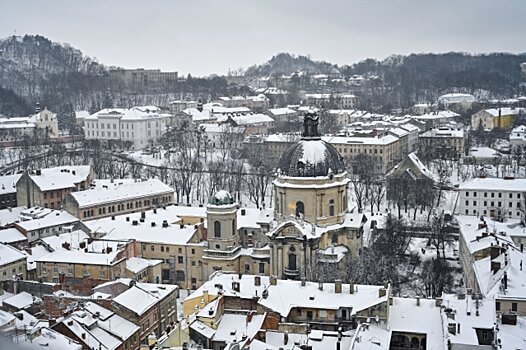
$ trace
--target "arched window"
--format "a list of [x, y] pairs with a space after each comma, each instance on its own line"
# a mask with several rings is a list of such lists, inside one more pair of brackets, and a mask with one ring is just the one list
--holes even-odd
[[219, 238], [221, 237], [221, 225], [220, 221], [217, 221], [217, 219], [214, 223], [214, 237]]
[[236, 222], [234, 218], [232, 221], [232, 235], [235, 235], [237, 231]]
[[330, 216], [334, 216], [335, 215], [334, 212], [335, 214], [334, 205], [334, 201], [335, 203], [334, 199], [330, 199], [329, 202], [329, 214]]
[[288, 269], [291, 270], [297, 270], [296, 258], [296, 254], [294, 253], [289, 253], [288, 258]]
[[299, 217], [304, 215], [304, 203], [301, 201], [297, 201], [296, 204], [296, 217]]

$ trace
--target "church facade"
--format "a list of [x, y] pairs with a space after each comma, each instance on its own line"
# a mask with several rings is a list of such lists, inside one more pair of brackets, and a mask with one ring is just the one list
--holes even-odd
[[201, 262], [204, 276], [210, 276], [215, 270], [276, 276], [282, 279], [301, 279], [321, 281], [345, 278], [345, 272], [351, 262], [356, 259], [362, 248], [362, 236], [365, 217], [361, 214], [350, 213], [348, 209], [348, 179], [345, 165], [341, 156], [333, 146], [321, 140], [317, 130], [318, 116], [313, 113], [306, 113], [304, 121], [304, 130], [302, 139], [288, 148], [281, 157], [276, 178], [273, 183], [274, 199], [274, 217], [272, 221], [261, 224], [261, 232], [249, 245], [238, 230], [239, 209], [232, 196], [226, 191], [218, 191], [210, 199], [207, 208], [207, 246], [204, 250]]

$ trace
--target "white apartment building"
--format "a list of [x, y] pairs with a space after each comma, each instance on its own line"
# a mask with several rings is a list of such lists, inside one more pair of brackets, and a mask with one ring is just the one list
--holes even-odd
[[476, 178], [459, 185], [459, 196], [457, 208], [457, 213], [464, 215], [487, 216], [494, 218], [508, 218], [521, 219], [521, 203], [524, 203], [524, 197], [526, 194], [526, 179], [504, 178]]
[[521, 125], [511, 131], [509, 139], [510, 141], [510, 145], [512, 153], [519, 151], [525, 152], [526, 150], [526, 127], [525, 125]]
[[141, 149], [147, 147], [150, 140], [158, 140], [162, 136], [166, 129], [165, 121], [163, 115], [159, 113], [159, 108], [152, 106], [143, 106], [128, 109], [118, 108], [104, 109], [85, 118], [85, 139], [90, 140], [97, 139], [103, 141], [108, 141], [113, 140], [126, 142], [127, 141], [132, 142], [132, 149]]

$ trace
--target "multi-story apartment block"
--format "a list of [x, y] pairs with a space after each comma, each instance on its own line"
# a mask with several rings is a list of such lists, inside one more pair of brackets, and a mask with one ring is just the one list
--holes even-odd
[[17, 200], [17, 205], [20, 206], [32, 207], [37, 206], [54, 209], [62, 208], [65, 197], [70, 193], [87, 189], [90, 185], [94, 177], [94, 173], [92, 167], [88, 165], [86, 166], [66, 166], [51, 168], [39, 169], [24, 172], [16, 184]]
[[171, 204], [174, 200], [174, 190], [157, 179], [152, 179], [144, 181], [140, 181], [124, 179], [125, 180], [95, 180], [95, 188], [84, 191], [70, 193], [66, 198], [64, 202], [64, 209], [79, 218], [89, 220], [103, 217], [135, 212]]
[[165, 120], [164, 116], [159, 112], [159, 108], [152, 106], [144, 106], [142, 107], [135, 107], [128, 109], [118, 108], [104, 109], [89, 116], [84, 119], [85, 126], [84, 131], [86, 140], [99, 140], [103, 142], [116, 141], [127, 142], [131, 143], [131, 148], [136, 149], [141, 149], [147, 147], [151, 141], [158, 141], [166, 130]]
[[352, 109], [356, 103], [356, 96], [351, 94], [305, 94], [305, 105], [315, 106], [321, 108]]
[[524, 219], [524, 207], [526, 192], [526, 179], [504, 178], [476, 178], [460, 185], [459, 188], [458, 213], [463, 215], [484, 216], [488, 216], [494, 218], [509, 218]]
[[370, 137], [358, 136], [346, 136], [324, 137], [323, 139], [335, 147], [338, 151], [348, 162], [354, 171], [356, 171], [356, 163], [355, 159], [358, 155], [363, 154], [373, 157], [376, 165], [375, 171], [381, 174], [385, 174], [389, 170], [403, 158], [402, 146], [398, 137], [387, 134], [382, 134]]
[[423, 133], [419, 137], [419, 148], [421, 153], [432, 159], [436, 158], [451, 159], [457, 159], [464, 155], [467, 133], [464, 129], [460, 128], [441, 127], [437, 128], [434, 128]]
[[160, 87], [165, 86], [178, 80], [178, 72], [163, 72], [158, 69], [147, 69], [139, 68], [137, 69], [115, 69], [109, 71], [110, 78], [120, 79], [126, 86]]

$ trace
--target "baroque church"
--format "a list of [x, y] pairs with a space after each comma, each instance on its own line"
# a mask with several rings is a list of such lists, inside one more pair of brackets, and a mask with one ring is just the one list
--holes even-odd
[[[346, 265], [357, 257], [362, 247], [362, 237], [365, 218], [362, 214], [349, 213], [348, 204], [348, 186], [349, 182], [343, 158], [333, 146], [322, 140], [317, 130], [319, 117], [314, 113], [308, 112], [304, 118], [304, 131], [301, 140], [289, 147], [280, 158], [276, 178], [273, 182], [274, 213], [270, 219], [268, 215], [245, 217], [244, 209], [240, 209], [231, 195], [225, 191], [218, 191], [212, 195], [207, 206], [207, 247], [204, 251], [201, 263], [203, 273], [207, 276], [218, 270], [240, 273], [247, 273], [277, 276], [282, 279], [295, 279], [318, 280], [335, 278], [326, 272], [345, 271]], [[238, 223], [240, 219], [256, 224], [262, 229], [252, 232], [252, 237], [247, 237]]]

